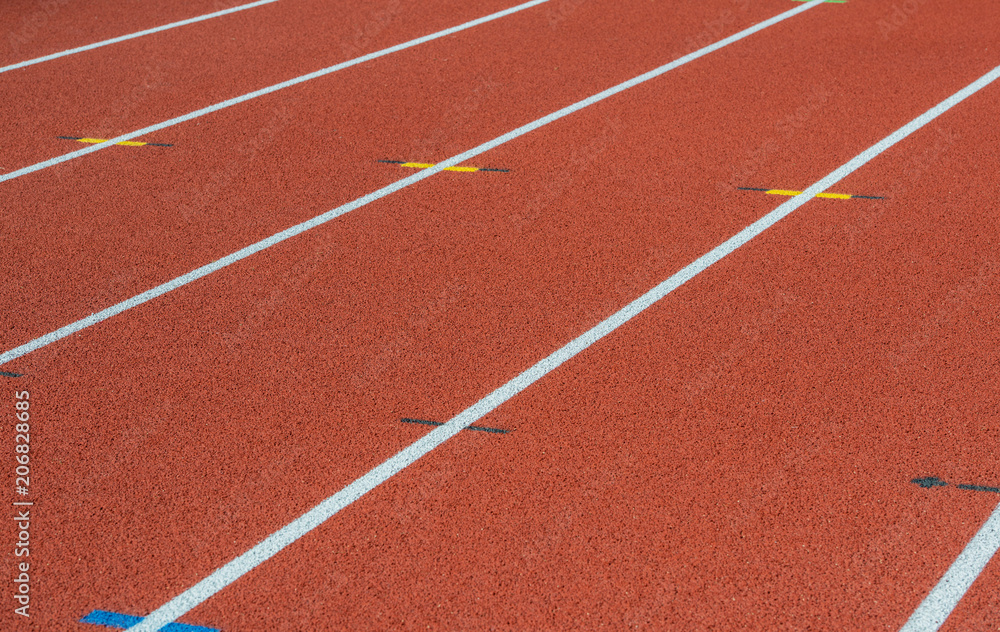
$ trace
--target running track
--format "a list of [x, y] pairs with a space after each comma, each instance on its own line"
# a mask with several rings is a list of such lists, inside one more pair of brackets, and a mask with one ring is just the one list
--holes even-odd
[[[994, 558], [959, 600], [922, 623], [914, 613], [995, 511], [1000, 495], [956, 486], [999, 487], [998, 166], [1000, 82], [988, 83], [828, 189], [884, 199], [789, 198], [741, 188], [805, 190], [1000, 64], [1000, 14], [990, 2], [864, 2], [553, 0], [159, 130], [136, 140], [171, 146], [110, 146], [2, 182], [4, 353], [418, 172], [384, 160], [437, 163], [794, 8], [800, 13], [460, 163], [508, 171], [441, 172], [71, 335], [3, 360], [11, 415], [15, 390], [31, 392], [31, 618], [16, 616], [11, 596], [0, 611], [4, 630], [100, 630], [79, 620], [94, 609], [146, 617], [431, 431], [401, 418], [447, 422], [790, 199], [801, 207], [474, 422], [507, 434], [461, 431], [178, 619], [217, 630], [463, 629], [901, 630], [996, 630], [1000, 625], [1000, 571]], [[114, 138], [235, 97], [512, 7], [510, 3], [277, 1], [0, 74], [0, 173], [10, 174], [91, 145], [57, 137]], [[231, 7], [202, 0], [173, 5], [17, 1], [0, 18], [4, 66]], [[5, 573], [16, 577], [14, 547], [4, 544]], [[4, 456], [4, 475], [14, 489], [14, 461]], [[950, 485], [923, 487], [910, 481], [930, 476]]]

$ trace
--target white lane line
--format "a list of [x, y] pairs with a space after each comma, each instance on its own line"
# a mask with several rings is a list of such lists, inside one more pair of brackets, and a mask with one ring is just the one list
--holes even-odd
[[949, 616], [990, 560], [1000, 548], [1000, 505], [998, 505], [984, 524], [952, 564], [938, 583], [921, 603], [901, 629], [901, 632], [937, 632]]
[[913, 120], [723, 243], [597, 325], [488, 395], [443, 425], [435, 429], [259, 543], [152, 613], [138, 626], [131, 628], [132, 632], [153, 632], [174, 621], [342, 510], [459, 432], [491, 412], [573, 357], [612, 332], [695, 276], [757, 236], [821, 192], [827, 189], [946, 111], [1000, 76], [1000, 65], [988, 74]]
[[0, 176], [0, 182], [11, 180], [100, 150], [120, 142], [134, 139], [265, 95], [375, 59], [459, 32], [504, 17], [549, 1], [550, 0], [531, 0], [520, 5], [504, 10], [425, 36], [316, 71], [215, 104], [144, 128], [109, 139], [102, 143], [92, 145]]
[[[562, 364], [610, 333], [710, 266], [749, 241], [823, 191], [827, 189], [966, 98], [1000, 77], [1000, 66], [908, 123], [732, 237], [625, 307], [499, 388], [443, 425], [435, 429], [244, 553], [155, 611], [131, 632], [153, 632], [180, 617], [236, 580], [465, 428], [479, 420]], [[817, 4], [824, 0], [813, 0]]]
[[[457, 165], [520, 136], [644, 82], [813, 7], [821, 4], [824, 0], [813, 0], [807, 4], [795, 8], [651, 71], [573, 104], [451, 158], [445, 160], [385, 187], [290, 228], [124, 301], [1, 354], [0, 361], [1, 365], [176, 289], [249, 256], [429, 177], [451, 166]], [[119, 139], [112, 139], [101, 145], [106, 145]]]
[[0, 67], [0, 73], [2, 73], [78, 53], [87, 51], [155, 33], [226, 15], [274, 2], [278, 0], [258, 0], [258, 1], [164, 25], [98, 42], [2, 67]]

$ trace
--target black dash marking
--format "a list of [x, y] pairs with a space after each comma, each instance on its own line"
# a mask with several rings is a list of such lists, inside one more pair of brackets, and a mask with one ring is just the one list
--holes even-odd
[[[924, 488], [930, 488], [936, 486], [946, 486], [949, 484], [935, 477], [928, 477], [910, 480]], [[956, 484], [955, 487], [965, 490], [1000, 493], [1000, 488], [965, 484]]]
[[146, 145], [153, 146], [168, 147], [172, 147], [173, 145], [172, 144], [154, 143], [146, 143]]
[[748, 190], [766, 192], [770, 189], [761, 188], [739, 187], [737, 187], [737, 189], [742, 190]]
[[21, 377], [24, 375], [10, 372], [0, 371], [0, 376], [11, 377]]
[[987, 492], [1000, 493], [1000, 488], [988, 487], [973, 485], [961, 484], [955, 485], [960, 489], [975, 491], [983, 491]]
[[[471, 425], [463, 429], [468, 430], [475, 430], [499, 434], [508, 434], [508, 430]], [[436, 426], [441, 426], [445, 424], [444, 423], [431, 421], [407, 418], [402, 418], [400, 422]]]
[[928, 477], [924, 478], [912, 479], [911, 482], [919, 485], [924, 488], [930, 488], [936, 486], [946, 486], [947, 483], [935, 477]]
[[400, 420], [404, 423], [410, 423], [427, 425], [434, 426], [440, 426], [444, 423], [430, 421], [407, 418], [403, 418]]
[[879, 196], [854, 195], [850, 196], [853, 198], [872, 199], [886, 199], [885, 197]]
[[396, 164], [404, 164], [404, 161], [392, 160], [378, 160], [377, 162], [383, 163]]
[[73, 137], [63, 136], [59, 136], [56, 138], [61, 139], [75, 140], [79, 140], [83, 137]]
[[502, 172], [507, 173], [511, 171], [509, 169], [487, 168], [479, 168], [479, 171]]
[[473, 425], [468, 426], [464, 429], [471, 430], [475, 430], [487, 432], [491, 433], [504, 434], [508, 433], [508, 430], [493, 428], [479, 426]]

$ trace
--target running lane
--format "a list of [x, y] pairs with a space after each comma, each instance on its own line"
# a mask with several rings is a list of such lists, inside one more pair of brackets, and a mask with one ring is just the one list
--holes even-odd
[[[84, 146], [58, 137], [111, 138], [259, 89], [469, 21], [520, 4], [495, 0], [472, 4], [447, 0], [405, 4], [390, 0], [330, 4], [316, 0], [283, 0], [272, 4], [0, 74], [0, 84], [7, 96], [0, 105], [0, 167], [4, 174], [67, 153]], [[170, 130], [161, 130], [149, 142], [172, 143]]]
[[0, 33], [4, 39], [0, 43], [0, 67], [44, 56], [184, 20], [252, 3], [235, 0], [193, 0], [182, 3], [147, 3], [136, 0], [114, 3], [108, 3], [97, 0], [10, 0], [5, 2], [4, 11], [0, 16]]
[[[327, 292], [338, 287], [350, 289], [356, 283], [355, 270], [368, 268], [368, 290], [356, 288], [374, 294], [378, 301], [384, 301], [388, 296], [372, 274], [391, 278], [398, 275], [399, 265], [407, 265], [399, 256], [383, 270], [372, 270], [369, 261], [383, 260], [384, 247], [398, 247], [399, 241], [378, 245], [380, 223], [377, 219], [357, 226], [345, 239], [329, 240], [330, 234], [321, 235], [318, 242], [304, 236], [302, 242], [310, 251], [310, 257], [300, 262], [300, 273], [283, 274], [285, 283], [281, 288], [256, 285], [264, 294], [251, 297], [244, 279], [226, 278], [222, 287], [212, 286], [207, 297], [200, 294], [182, 310], [190, 315], [208, 307], [208, 321], [176, 315], [169, 316], [169, 325], [162, 326], [160, 307], [154, 312], [153, 321], [144, 321], [134, 329], [136, 321], [124, 320], [119, 323], [129, 328], [127, 347], [134, 351], [152, 351], [153, 355], [128, 361], [129, 369], [121, 374], [124, 366], [111, 358], [118, 353], [97, 352], [87, 341], [83, 347], [62, 347], [57, 353], [34, 356], [23, 384], [33, 389], [39, 411], [49, 404], [48, 413], [39, 413], [40, 432], [53, 442], [39, 449], [39, 461], [48, 459], [54, 470], [47, 473], [41, 465], [38, 474], [51, 482], [50, 490], [62, 508], [38, 517], [40, 528], [53, 535], [53, 547], [43, 553], [53, 568], [65, 569], [65, 573], [36, 584], [40, 599], [51, 609], [41, 615], [42, 622], [62, 625], [81, 616], [94, 607], [125, 612], [143, 612], [169, 596], [174, 586], [183, 586], [266, 534], [272, 528], [314, 503], [319, 498], [311, 489], [324, 493], [332, 486], [342, 485], [384, 456], [402, 447], [408, 438], [381, 424], [384, 412], [359, 409], [356, 401], [346, 402], [335, 422], [322, 431], [304, 426], [300, 432], [275, 431], [275, 424], [260, 417], [262, 400], [251, 396], [249, 409], [230, 401], [233, 394], [243, 392], [274, 393], [271, 385], [260, 391], [259, 380], [267, 378], [254, 370], [243, 373], [244, 369], [254, 367], [291, 377], [283, 360], [277, 360], [272, 340], [266, 343], [267, 350], [261, 350], [260, 325], [275, 320], [289, 298], [326, 286]], [[370, 307], [359, 315], [360, 321], [346, 337], [332, 342], [323, 332], [315, 331], [320, 347], [309, 350], [307, 354], [318, 353], [310, 364], [315, 367], [327, 366], [320, 374], [315, 374], [317, 391], [309, 396], [308, 409], [298, 410], [303, 419], [332, 421], [330, 399], [319, 393], [330, 388], [332, 375], [341, 383], [334, 389], [347, 388], [366, 399], [372, 388], [363, 375], [359, 378], [353, 371], [372, 358], [354, 354], [368, 352], [367, 344], [355, 351], [348, 340], [357, 332], [357, 340], [371, 339], [372, 311]], [[259, 517], [252, 517], [253, 526], [241, 512], [251, 507], [242, 504], [242, 494], [253, 496], [256, 484], [271, 477], [291, 474], [294, 469], [307, 495], [279, 508], [273, 519], [259, 522]], [[77, 200], [89, 200], [85, 205], [76, 201], [71, 207], [78, 221], [58, 227], [69, 234], [75, 231], [88, 232], [90, 240], [101, 234], [92, 214], [100, 213], [104, 206], [87, 197], [88, 192], [100, 193], [101, 188], [95, 186], [85, 191], [77, 191]], [[223, 518], [211, 512], [188, 516], [207, 521], [197, 524], [198, 542], [192, 542], [189, 525], [178, 523], [177, 500], [205, 506], [214, 498], [224, 497], [235, 503]], [[427, 126], [410, 136], [401, 150], [413, 151], [417, 148], [438, 151], [449, 143], [469, 146], [465, 138], [455, 139], [432, 126]], [[364, 295], [344, 294], [333, 299], [338, 304], [329, 323], [334, 329], [350, 327], [351, 312], [359, 305], [373, 305]], [[580, 19], [571, 27], [568, 16], [541, 14], [542, 27], [536, 30], [535, 41], [561, 28], [606, 28], [608, 23]], [[178, 345], [175, 337], [168, 341], [158, 338], [169, 330], [175, 332], [192, 325], [196, 327], [188, 332], [198, 336], [209, 334], [214, 340], [206, 344], [197, 343], [198, 351]], [[151, 502], [170, 519], [160, 527], [133, 521], [133, 507]], [[191, 396], [195, 383], [205, 375], [201, 369], [216, 373], [212, 380], [227, 386], [206, 393], [200, 404], [203, 412], [188, 416], [200, 407]], [[75, 249], [92, 260], [104, 257], [119, 259], [129, 255], [120, 249], [94, 250], [92, 241], [81, 239]], [[115, 207], [114, 217], [121, 223], [149, 210], [142, 200], [132, 198], [128, 203]], [[135, 555], [143, 551], [172, 551], [180, 555], [158, 563], [164, 570], [148, 574], [150, 565]], [[245, 191], [244, 208], [253, 208], [263, 220], [274, 221], [273, 210], [253, 197], [255, 191]], [[324, 457], [324, 469], [312, 483], [301, 476], [314, 456], [333, 455], [329, 460]], [[475, 123], [466, 123], [473, 130], [464, 132], [477, 142], [498, 133], [474, 118]], [[67, 268], [77, 280], [88, 275], [80, 267], [59, 265], [53, 261], [54, 255], [50, 253], [45, 273], [61, 274], [58, 268]], [[182, 367], [194, 359], [199, 364], [207, 357], [221, 358], [222, 364], [213, 368], [203, 364], [195, 376]], [[336, 426], [360, 412], [356, 419], [361, 435], [340, 434], [351, 426]], [[115, 412], [101, 404], [94, 406], [111, 392], [122, 405]], [[117, 185], [128, 186], [139, 172], [115, 172]], [[344, 447], [354, 442], [374, 450], [375, 454], [343, 452]], [[246, 537], [230, 538], [226, 531], [242, 524], [251, 528]], [[352, 251], [352, 241], [360, 245], [377, 246], [382, 252], [360, 252], [361, 260]], [[174, 576], [174, 571], [184, 565], [183, 560], [204, 555], [203, 561]], [[358, 359], [357, 365], [327, 364], [327, 358], [342, 354], [343, 360]], [[654, 64], [640, 57], [634, 48], [635, 58], [627, 58], [642, 71]], [[210, 438], [200, 435], [206, 428], [203, 413], [211, 416], [211, 427], [219, 433]], [[246, 468], [265, 461], [271, 462], [274, 469], [262, 472]], [[393, 165], [376, 164], [373, 151], [372, 163], [365, 163], [364, 168], [401, 169]], [[334, 274], [322, 280], [312, 276], [314, 269], [323, 269]], [[112, 172], [110, 162], [98, 165], [93, 175]], [[351, 263], [347, 272], [334, 267], [345, 256]], [[88, 368], [78, 363], [80, 351], [93, 360]], [[427, 259], [418, 274], [425, 277], [434, 263]], [[526, 115], [515, 111], [504, 115], [523, 123]], [[419, 309], [420, 301], [427, 303], [424, 296], [414, 296], [410, 309]], [[455, 110], [444, 109], [444, 120], [449, 124], [454, 120]], [[248, 318], [237, 323], [231, 321], [235, 309]], [[46, 310], [37, 309], [32, 315], [38, 321], [48, 316]], [[575, 76], [593, 78], [586, 68], [577, 68]], [[646, 21], [650, 14], [637, 13], [634, 17], [636, 24]], [[73, 291], [58, 294], [60, 301], [72, 301]], [[212, 482], [192, 485], [189, 476], [194, 471], [199, 480]], [[95, 467], [85, 472], [77, 468], [85, 460]], [[688, 16], [689, 24], [699, 24], [704, 16]], [[208, 234], [208, 238], [221, 239], [222, 230], [217, 229]], [[223, 536], [222, 540], [201, 536], [211, 531]], [[193, 165], [193, 177], [203, 176], [200, 165]], [[470, 101], [457, 101], [462, 116]], [[246, 304], [232, 304], [236, 296], [246, 296]], [[509, 37], [521, 31], [513, 27], [501, 34]], [[593, 9], [592, 16], [607, 18], [608, 13]], [[163, 451], [155, 457], [146, 450], [154, 446]], [[542, 79], [534, 78], [537, 93], [542, 91]], [[398, 179], [397, 172], [388, 171], [387, 181]], [[579, 85], [569, 84], [566, 90], [584, 91]], [[121, 274], [127, 274], [136, 269], [124, 264]], [[156, 379], [145, 370], [155, 364]], [[503, 99], [491, 94], [492, 104], [502, 103]], [[252, 266], [264, 265], [264, 271], [269, 264], [257, 259]], [[289, 163], [287, 169], [302, 168], [302, 164]], [[331, 296], [327, 293], [322, 300], [329, 307]], [[86, 534], [86, 539], [97, 538], [86, 543], [76, 534]], [[136, 283], [135, 278], [126, 278], [121, 284]], [[522, 86], [522, 94], [530, 95], [529, 86]], [[314, 317], [307, 321], [317, 326], [321, 321]], [[453, 320], [448, 329], [454, 330], [460, 323]], [[627, 76], [624, 70], [616, 69], [611, 75], [617, 74]], [[651, 37], [655, 29], [651, 25], [645, 33]], [[398, 322], [388, 321], [385, 326], [398, 327]], [[16, 297], [10, 297], [11, 304], [18, 308]], [[414, 288], [403, 285], [402, 290], [413, 292]], [[262, 168], [257, 171], [265, 178], [267, 170]], [[306, 444], [297, 444], [298, 438], [306, 438]], [[95, 377], [100, 383], [84, 384]], [[297, 442], [295, 448], [281, 440]], [[65, 547], [67, 542], [76, 542], [78, 546]], [[282, 455], [273, 461], [266, 455]], [[206, 324], [217, 319], [220, 326]], [[178, 475], [186, 481], [176, 485]], [[440, 102], [439, 95], [433, 95], [433, 102]], [[431, 110], [436, 118], [442, 116], [438, 111]], [[680, 50], [671, 56], [675, 57], [687, 51]], [[213, 301], [220, 311], [212, 312]], [[23, 307], [19, 313], [33, 313]], [[409, 344], [405, 341], [400, 341], [401, 349]], [[63, 397], [71, 391], [75, 393], [71, 398]], [[46, 418], [54, 424], [44, 427]], [[91, 393], [83, 398], [78, 397], [83, 392]], [[179, 377], [185, 384], [173, 382]], [[541, 110], [548, 104], [534, 106]], [[98, 600], [107, 605], [93, 605]], [[480, 89], [473, 84], [469, 91]], [[205, 238], [194, 232], [194, 238]], [[413, 318], [408, 312], [402, 318]], [[271, 489], [263, 489], [269, 497]], [[235, 369], [243, 376], [232, 374]], [[106, 442], [108, 449], [99, 448]], [[296, 454], [306, 459], [300, 462]], [[216, 448], [226, 446], [220, 453]]]
[[[280, 556], [189, 616], [199, 620], [229, 620], [227, 629], [335, 627], [561, 629], [627, 625], [638, 628], [898, 630], [997, 504], [995, 494], [911, 483], [919, 477], [994, 486], [999, 479], [995, 419], [1000, 410], [992, 380], [1000, 360], [994, 305], [1000, 296], [999, 228], [989, 201], [1000, 197], [992, 148], [1000, 133], [989, 117], [1000, 89], [994, 84], [840, 183], [844, 191], [882, 191], [887, 201], [815, 200], [487, 418], [480, 425], [516, 430], [503, 437], [464, 432], [297, 544], [292, 555]], [[997, 585], [995, 560], [945, 629], [991, 629]], [[759, 194], [761, 215], [774, 206], [773, 197]], [[587, 215], [594, 208], [581, 198], [573, 211]], [[401, 425], [413, 438], [426, 430]], [[422, 360], [434, 368], [444, 355]], [[759, 195], [738, 190], [726, 197]]]
[[[996, 334], [989, 308], [997, 299], [997, 274], [988, 257], [1000, 236], [987, 204], [998, 192], [988, 157], [997, 129], [983, 129], [997, 92], [995, 85], [841, 184], [846, 191], [883, 192], [892, 200], [862, 207], [863, 200], [816, 200], [636, 322], [481, 423], [517, 431], [499, 438], [466, 432], [296, 545], [296, 555], [273, 560], [280, 570], [258, 571], [190, 616], [219, 621], [240, 612], [231, 629], [307, 627], [321, 621], [348, 627], [461, 627], [558, 628], [629, 624], [641, 627], [898, 629], [996, 504], [989, 495], [934, 495], [909, 481], [935, 473], [949, 481], [997, 480], [995, 430], [985, 422], [998, 412], [989, 367], [997, 367]], [[430, 378], [449, 357], [413, 353], [413, 372], [398, 382]], [[521, 315], [528, 329], [545, 325], [541, 310], [497, 310], [508, 322]], [[972, 138], [945, 155], [940, 143], [948, 132]], [[579, 198], [571, 212], [594, 220], [598, 205]], [[580, 272], [580, 282], [610, 283], [609, 275]], [[828, 171], [838, 163], [819, 155], [809, 168]], [[446, 368], [458, 381], [470, 368], [465, 364]], [[431, 408], [427, 418], [443, 420], [455, 412]], [[814, 121], [803, 134], [830, 133]], [[776, 198], [759, 196], [762, 215]], [[390, 412], [414, 417], [412, 404]], [[275, 600], [289, 603], [283, 614], [275, 613]], [[451, 353], [466, 346], [456, 333]], [[909, 379], [894, 376], [924, 367]], [[430, 406], [448, 394], [434, 391]], [[417, 437], [421, 427], [399, 427]], [[602, 164], [621, 164], [605, 153]], [[756, 192], [730, 192], [729, 200]], [[547, 296], [541, 289], [524, 303]]]
[[[377, 160], [438, 161], [688, 52], [690, 35], [729, 2], [668, 14], [640, 2], [631, 18], [598, 5], [563, 15], [531, 10], [345, 71], [171, 128], [173, 147], [114, 147], [3, 184], [8, 201], [4, 218], [19, 236], [19, 247], [0, 269], [17, 285], [34, 287], [30, 294], [7, 292], [0, 300], [4, 307], [33, 314], [31, 319], [19, 319], [2, 336], [9, 349], [232, 252], [244, 246], [400, 179], [406, 170]], [[760, 12], [740, 14], [741, 24], [729, 23], [731, 31], [763, 19]], [[609, 43], [600, 49], [590, 44], [603, 36]], [[467, 59], [490, 60], [488, 65], [458, 62]], [[609, 54], [616, 63], [599, 64]]]

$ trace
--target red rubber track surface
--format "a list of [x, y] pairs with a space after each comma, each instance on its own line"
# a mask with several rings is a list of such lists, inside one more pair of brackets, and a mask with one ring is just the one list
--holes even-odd
[[[463, 432], [181, 619], [225, 630], [420, 629], [899, 629], [995, 507], [997, 495], [911, 484], [919, 476], [997, 487], [1000, 262], [995, 111], [1000, 89], [993, 84], [836, 185], [835, 191], [887, 199], [814, 200], [483, 419], [481, 425], [514, 430], [505, 436]], [[823, 5], [478, 157], [474, 163], [511, 172], [443, 173], [2, 367], [28, 376], [9, 383], [33, 393], [34, 613], [29, 624], [3, 610], [16, 629], [95, 630], [76, 621], [92, 609], [147, 614], [419, 437], [427, 427], [398, 423], [403, 416], [444, 422], [785, 200], [736, 186], [801, 190], [996, 65], [1000, 17], [986, 2], [955, 8], [929, 0], [886, 34], [892, 3]], [[378, 159], [439, 161], [791, 7], [786, 3], [567, 2], [551, 3], [161, 131], [149, 140], [173, 147], [115, 147], [4, 183], [3, 224], [15, 235], [2, 260], [5, 351], [412, 173]], [[503, 8], [503, 4], [280, 2], [2, 75], [4, 172], [82, 147], [58, 135], [109, 137]], [[996, 630], [1000, 608], [994, 559], [942, 629]], [[140, 13], [93, 32], [92, 41], [215, 10], [205, 2]], [[89, 41], [68, 27], [31, 43], [43, 54]]]
[[0, 45], [0, 64], [6, 65], [57, 53], [79, 47], [246, 4], [235, 0], [189, 0], [183, 3], [146, 3], [139, 0], [127, 0], [116, 3], [103, 3], [98, 0], [53, 0], [42, 2], [27, 0], [7, 0], [5, 10], [0, 17], [0, 30], [5, 36]]

